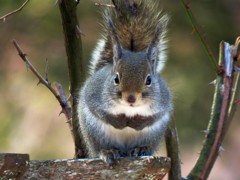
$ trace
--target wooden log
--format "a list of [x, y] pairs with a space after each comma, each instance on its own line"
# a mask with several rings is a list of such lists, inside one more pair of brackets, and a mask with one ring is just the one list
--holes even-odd
[[[128, 158], [123, 158], [117, 163], [113, 166], [108, 165], [99, 159], [76, 159], [56, 160], [52, 160], [38, 161], [40, 160], [29, 161], [29, 165], [26, 165], [27, 169], [23, 173], [22, 179], [79, 179], [96, 180], [113, 179], [120, 180], [137, 179], [135, 180], [143, 179], [147, 179], [158, 180], [162, 179], [166, 175], [169, 170], [171, 165], [170, 158], [164, 157], [159, 157], [148, 156], [144, 157]], [[11, 176], [4, 176], [7, 180]], [[7, 170], [11, 172], [11, 168]], [[0, 179], [4, 177], [0, 175]], [[6, 160], [3, 164], [4, 167]]]
[[5, 154], [0, 153], [0, 178], [1, 180], [10, 179], [21, 179], [26, 171], [27, 171], [29, 164], [29, 155], [27, 154], [21, 154], [7, 153], [3, 153]]

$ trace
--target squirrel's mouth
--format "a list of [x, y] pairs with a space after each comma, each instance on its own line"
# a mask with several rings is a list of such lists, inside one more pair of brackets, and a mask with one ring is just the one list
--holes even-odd
[[138, 99], [137, 101], [133, 102], [129, 102], [125, 100], [121, 100], [120, 103], [126, 107], [132, 108], [136, 108], [139, 107], [144, 106], [146, 102], [142, 102], [144, 101]]
[[129, 100], [121, 98], [119, 102], [121, 102], [119, 103], [125, 106], [125, 107], [134, 108], [140, 107], [145, 104], [140, 98], [136, 99], [135, 101], [129, 102]]
[[124, 104], [127, 105], [129, 107], [134, 108], [142, 106], [143, 104], [139, 102], [131, 103], [128, 102]]

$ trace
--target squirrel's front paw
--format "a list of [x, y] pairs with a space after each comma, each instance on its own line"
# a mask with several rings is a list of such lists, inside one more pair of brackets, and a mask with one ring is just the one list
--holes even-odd
[[108, 149], [110, 150], [101, 150], [100, 153], [100, 158], [105, 162], [110, 165], [111, 165], [115, 164], [120, 157], [120, 151], [118, 150], [112, 149]]
[[128, 156], [132, 157], [141, 156], [148, 156], [153, 154], [153, 149], [149, 146], [143, 146], [141, 147], [136, 147], [132, 149], [128, 150]]

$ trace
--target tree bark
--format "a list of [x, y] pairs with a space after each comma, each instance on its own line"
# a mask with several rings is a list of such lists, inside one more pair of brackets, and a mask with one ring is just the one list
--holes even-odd
[[71, 132], [72, 132], [75, 148], [75, 158], [81, 158], [86, 157], [86, 153], [85, 149], [86, 149], [81, 136], [79, 130], [78, 109], [78, 96], [80, 88], [86, 78], [86, 73], [84, 67], [82, 55], [82, 50], [81, 35], [79, 32], [79, 28], [76, 10], [77, 10], [77, 2], [72, 0], [73, 1], [66, 0], [58, 1], [62, 22], [65, 40], [65, 47], [67, 55], [70, 86], [70, 92], [72, 99], [72, 120], [71, 118], [72, 127]]
[[[29, 156], [25, 154], [0, 154], [0, 179], [6, 179], [13, 178], [20, 179], [18, 178], [27, 179], [82, 179], [95, 180], [108, 179], [125, 180], [129, 179], [134, 180], [144, 179], [161, 180], [166, 174], [169, 170], [171, 165], [170, 158], [164, 157], [155, 157], [151, 156], [147, 157], [125, 158], [120, 159], [118, 163], [113, 166], [110, 166], [99, 159], [81, 159], [55, 160], [51, 160], [41, 161], [37, 160], [33, 161], [29, 161]], [[24, 168], [19, 168], [21, 164]]]

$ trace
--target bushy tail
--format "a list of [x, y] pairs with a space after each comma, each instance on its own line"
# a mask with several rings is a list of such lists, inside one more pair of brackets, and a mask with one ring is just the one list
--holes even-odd
[[112, 0], [114, 7], [106, 9], [103, 15], [105, 21], [103, 25], [104, 29], [103, 38], [99, 40], [95, 50], [94, 49], [91, 64], [91, 74], [107, 64], [112, 63], [113, 53], [112, 40], [111, 36], [112, 32], [111, 26], [109, 26], [109, 18], [113, 23], [114, 27], [117, 36], [122, 48], [135, 52], [144, 51], [148, 48], [153, 39], [154, 38], [158, 38], [158, 57], [157, 70], [159, 73], [162, 69], [166, 60], [166, 51], [167, 46], [166, 33], [167, 32], [166, 27], [169, 19], [167, 15], [163, 15], [159, 4], [159, 0]]

